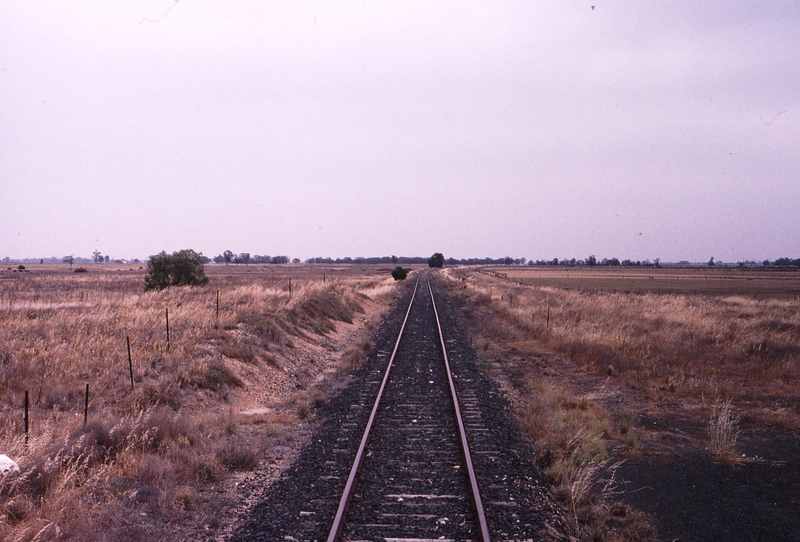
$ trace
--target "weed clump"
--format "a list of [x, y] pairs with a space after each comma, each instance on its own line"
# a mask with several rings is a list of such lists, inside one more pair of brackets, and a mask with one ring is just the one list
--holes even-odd
[[212, 359], [212, 360], [195, 363], [190, 367], [188, 375], [181, 382], [199, 388], [214, 391], [221, 391], [225, 386], [242, 387], [244, 383], [222, 360]]
[[236, 471], [247, 470], [252, 470], [257, 467], [259, 460], [258, 454], [245, 442], [239, 439], [233, 439], [223, 444], [217, 452], [217, 457], [221, 464], [230, 470]]
[[708, 425], [711, 452], [719, 459], [725, 461], [737, 461], [738, 457], [736, 445], [739, 433], [738, 428], [739, 418], [733, 414], [730, 399], [726, 402], [715, 404]]

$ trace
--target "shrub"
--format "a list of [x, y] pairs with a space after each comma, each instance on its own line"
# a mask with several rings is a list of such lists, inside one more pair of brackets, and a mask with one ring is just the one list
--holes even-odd
[[204, 273], [203, 255], [191, 249], [184, 249], [170, 255], [163, 251], [159, 254], [151, 256], [148, 262], [145, 280], [145, 291], [164, 289], [171, 286], [185, 285], [192, 286], [208, 284], [209, 280]]
[[217, 450], [217, 459], [227, 468], [234, 471], [249, 470], [255, 469], [258, 465], [259, 458], [257, 453], [246, 443], [238, 440], [234, 440], [226, 443]]
[[442, 268], [444, 261], [444, 257], [442, 253], [434, 253], [428, 260], [429, 267], [434, 268]]
[[88, 271], [87, 269], [83, 267], [81, 267], [74, 269], [73, 273], [87, 273]]
[[398, 266], [392, 270], [391, 273], [392, 276], [396, 281], [403, 280], [407, 277], [409, 270], [405, 269], [400, 266]]

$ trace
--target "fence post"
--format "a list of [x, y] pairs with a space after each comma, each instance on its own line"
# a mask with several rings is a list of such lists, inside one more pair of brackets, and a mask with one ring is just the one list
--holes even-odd
[[216, 319], [218, 319], [219, 315], [219, 305], [220, 291], [221, 290], [217, 289], [216, 294]]
[[168, 352], [170, 349], [170, 336], [169, 321], [169, 317], [168, 308], [165, 309], [166, 315], [166, 339], [167, 343], [166, 348]]
[[26, 390], [24, 393], [24, 422], [25, 442], [25, 446], [27, 450], [29, 439], [29, 392]]
[[132, 367], [132, 361], [130, 345], [130, 341], [128, 336], [126, 336], [127, 348], [130, 376], [131, 388], [132, 392], [135, 388], [134, 387], [134, 379]]
[[87, 424], [88, 414], [89, 392], [89, 385], [87, 382], [85, 389], [85, 393], [84, 414], [84, 428]]

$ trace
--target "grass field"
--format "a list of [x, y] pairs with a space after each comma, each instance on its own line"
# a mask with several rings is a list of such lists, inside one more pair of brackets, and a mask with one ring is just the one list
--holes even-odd
[[522, 284], [588, 291], [635, 293], [646, 293], [721, 296], [741, 296], [762, 299], [796, 300], [800, 292], [800, 272], [775, 268], [682, 267], [561, 267], [518, 266], [510, 268], [502, 267], [484, 268], [485, 272], [494, 273]]
[[[132, 540], [197, 538], [200, 532], [224, 532], [217, 514], [236, 493], [236, 480], [257, 466], [286, 464], [305, 436], [315, 409], [370, 346], [369, 334], [397, 289], [385, 266], [208, 265], [209, 286], [144, 293], [144, 269], [137, 266], [89, 265], [82, 274], [64, 265], [30, 265], [25, 272], [0, 269], [0, 452], [17, 460], [22, 472], [5, 477], [0, 485], [0, 540]], [[444, 269], [447, 284], [465, 300], [476, 321], [471, 337], [484, 362], [497, 368], [510, 385], [523, 429], [540, 447], [556, 495], [598, 540], [647, 540], [648, 527], [633, 511], [626, 511], [625, 535], [606, 536], [620, 508], [598, 507], [590, 486], [615, 447], [635, 453], [656, 445], [637, 420], [644, 414], [687, 419], [709, 427], [705, 447], [723, 461], [741, 461], [735, 438], [743, 424], [785, 434], [800, 432], [800, 301], [800, 273], [774, 270], [727, 269], [486, 267]], [[30, 400], [30, 433], [26, 442], [22, 409], [26, 390]], [[88, 424], [83, 423], [85, 384], [90, 386]], [[130, 340], [134, 384], [132, 388], [126, 341]], [[590, 378], [584, 382], [569, 367], [576, 367]], [[602, 402], [613, 396], [616, 411]], [[169, 345], [166, 333], [167, 310], [170, 324]]]
[[[444, 274], [452, 290], [464, 299], [472, 324], [472, 341], [484, 362], [495, 370], [512, 395], [522, 427], [539, 446], [542, 466], [548, 471], [555, 495], [584, 526], [584, 536], [598, 540], [648, 540], [653, 531], [640, 521], [621, 527], [612, 502], [592, 495], [593, 480], [607, 468], [609, 459], [639, 454], [680, 454], [689, 449], [709, 454], [722, 462], [747, 462], [736, 440], [742, 435], [769, 443], [769, 435], [799, 435], [800, 427], [800, 273], [770, 270], [690, 268], [592, 268], [487, 267], [445, 269]], [[657, 431], [640, 424], [641, 419], [658, 419], [668, 430]], [[627, 519], [637, 515], [622, 511]]]
[[[369, 345], [369, 333], [396, 288], [388, 270], [379, 267], [255, 266], [207, 266], [209, 286], [144, 293], [144, 270], [134, 266], [90, 265], [80, 274], [65, 265], [30, 265], [26, 271], [2, 270], [0, 284], [0, 452], [16, 459], [22, 472], [5, 476], [0, 487], [0, 540], [129, 540], [194, 538], [197, 532], [219, 529], [216, 518], [223, 498], [219, 492], [238, 472], [251, 470], [264, 461], [288, 460], [316, 407], [325, 403], [325, 394], [349, 367], [356, 366]], [[30, 401], [30, 433], [24, 434], [23, 407], [26, 390]], [[85, 388], [89, 385], [88, 421], [84, 426]], [[167, 343], [167, 310], [171, 332]]]
[[[665, 388], [678, 396], [732, 399], [736, 402], [750, 401], [768, 411], [757, 410], [750, 413], [776, 422], [772, 414], [782, 412], [782, 401], [794, 402], [798, 395], [797, 379], [800, 374], [800, 305], [795, 292], [800, 291], [800, 273], [727, 269], [577, 270], [542, 270], [522, 267], [513, 269], [487, 268], [479, 272], [453, 271], [454, 276], [463, 278], [476, 293], [499, 307], [507, 319], [525, 330], [532, 343], [566, 354], [592, 373], [612, 375], [631, 384], [645, 384], [658, 390]], [[798, 412], [785, 412], [794, 426]]]

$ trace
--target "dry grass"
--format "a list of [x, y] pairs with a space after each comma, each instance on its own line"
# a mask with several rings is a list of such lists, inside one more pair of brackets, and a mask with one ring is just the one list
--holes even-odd
[[708, 423], [708, 428], [711, 450], [714, 455], [721, 460], [729, 462], [738, 462], [740, 459], [736, 446], [739, 433], [738, 428], [739, 418], [733, 414], [732, 409], [731, 400], [714, 405], [712, 413]]
[[[652, 540], [655, 534], [645, 517], [614, 501], [613, 494], [605, 496], [597, 481], [608, 473], [606, 446], [623, 446], [627, 453], [639, 453], [634, 414], [609, 412], [596, 402], [569, 392], [571, 385], [543, 364], [509, 363], [508, 356], [540, 360], [550, 351], [566, 356], [586, 372], [600, 377], [616, 390], [633, 390], [644, 402], [681, 403], [708, 420], [713, 453], [725, 461], [736, 461], [737, 418], [731, 403], [749, 404], [746, 419], [788, 428], [800, 428], [800, 413], [795, 408], [800, 372], [800, 313], [796, 297], [800, 276], [786, 273], [755, 277], [745, 274], [688, 272], [685, 276], [674, 270], [654, 270], [619, 273], [560, 270], [494, 269], [485, 274], [472, 269], [446, 269], [442, 273], [452, 288], [480, 318], [481, 329], [474, 330], [473, 340], [484, 360], [505, 358], [495, 366], [516, 391], [515, 404], [523, 430], [540, 448], [539, 460], [552, 486], [553, 494], [580, 524], [577, 535], [594, 540]], [[724, 397], [713, 411], [706, 398]]]
[[[315, 386], [325, 366], [302, 352], [307, 344], [313, 350], [364, 312], [363, 306], [394, 291], [389, 272], [291, 267], [208, 268], [211, 285], [198, 288], [172, 288], [159, 292], [143, 293], [143, 271], [90, 266], [88, 273], [72, 274], [66, 266], [40, 267], [29, 273], [0, 275], [0, 451], [17, 460], [22, 472], [0, 480], [0, 540], [82, 540], [149, 539], [154, 531], [169, 539], [168, 526], [191, 518], [212, 499], [206, 488], [225, 479], [233, 471], [254, 469], [274, 446], [283, 447], [291, 436], [281, 427], [312, 419], [311, 410], [283, 408], [304, 393], [306, 409], [324, 406], [325, 394]], [[238, 414], [233, 407], [239, 395], [259, 382], [269, 382], [272, 387], [259, 393], [280, 412], [255, 418]], [[29, 391], [31, 406], [31, 431], [27, 445], [23, 436], [22, 409], [24, 392]], [[131, 389], [125, 337], [130, 337], [135, 389]], [[90, 383], [89, 423], [83, 424], [84, 388]], [[355, 345], [363, 356], [374, 322]], [[169, 309], [170, 343], [166, 342], [165, 309]], [[343, 365], [355, 365], [358, 355], [344, 356]], [[216, 317], [216, 289], [220, 289], [220, 315]]]
[[[509, 324], [524, 331], [533, 346], [566, 354], [589, 372], [621, 379], [625, 384], [656, 389], [684, 397], [727, 397], [743, 403], [769, 396], [772, 410], [783, 402], [790, 405], [798, 393], [797, 384], [800, 375], [800, 313], [797, 302], [792, 297], [759, 299], [745, 295], [712, 296], [695, 294], [692, 289], [694, 282], [684, 280], [688, 290], [682, 294], [608, 292], [601, 290], [578, 290], [535, 285], [519, 285], [513, 281], [455, 269], [450, 275], [467, 286], [467, 295], [491, 308]], [[782, 412], [779, 420], [771, 420], [770, 408], [765, 400], [761, 414], [765, 421], [788, 422]], [[581, 283], [572, 281], [573, 288]], [[791, 424], [799, 425], [796, 417]]]

